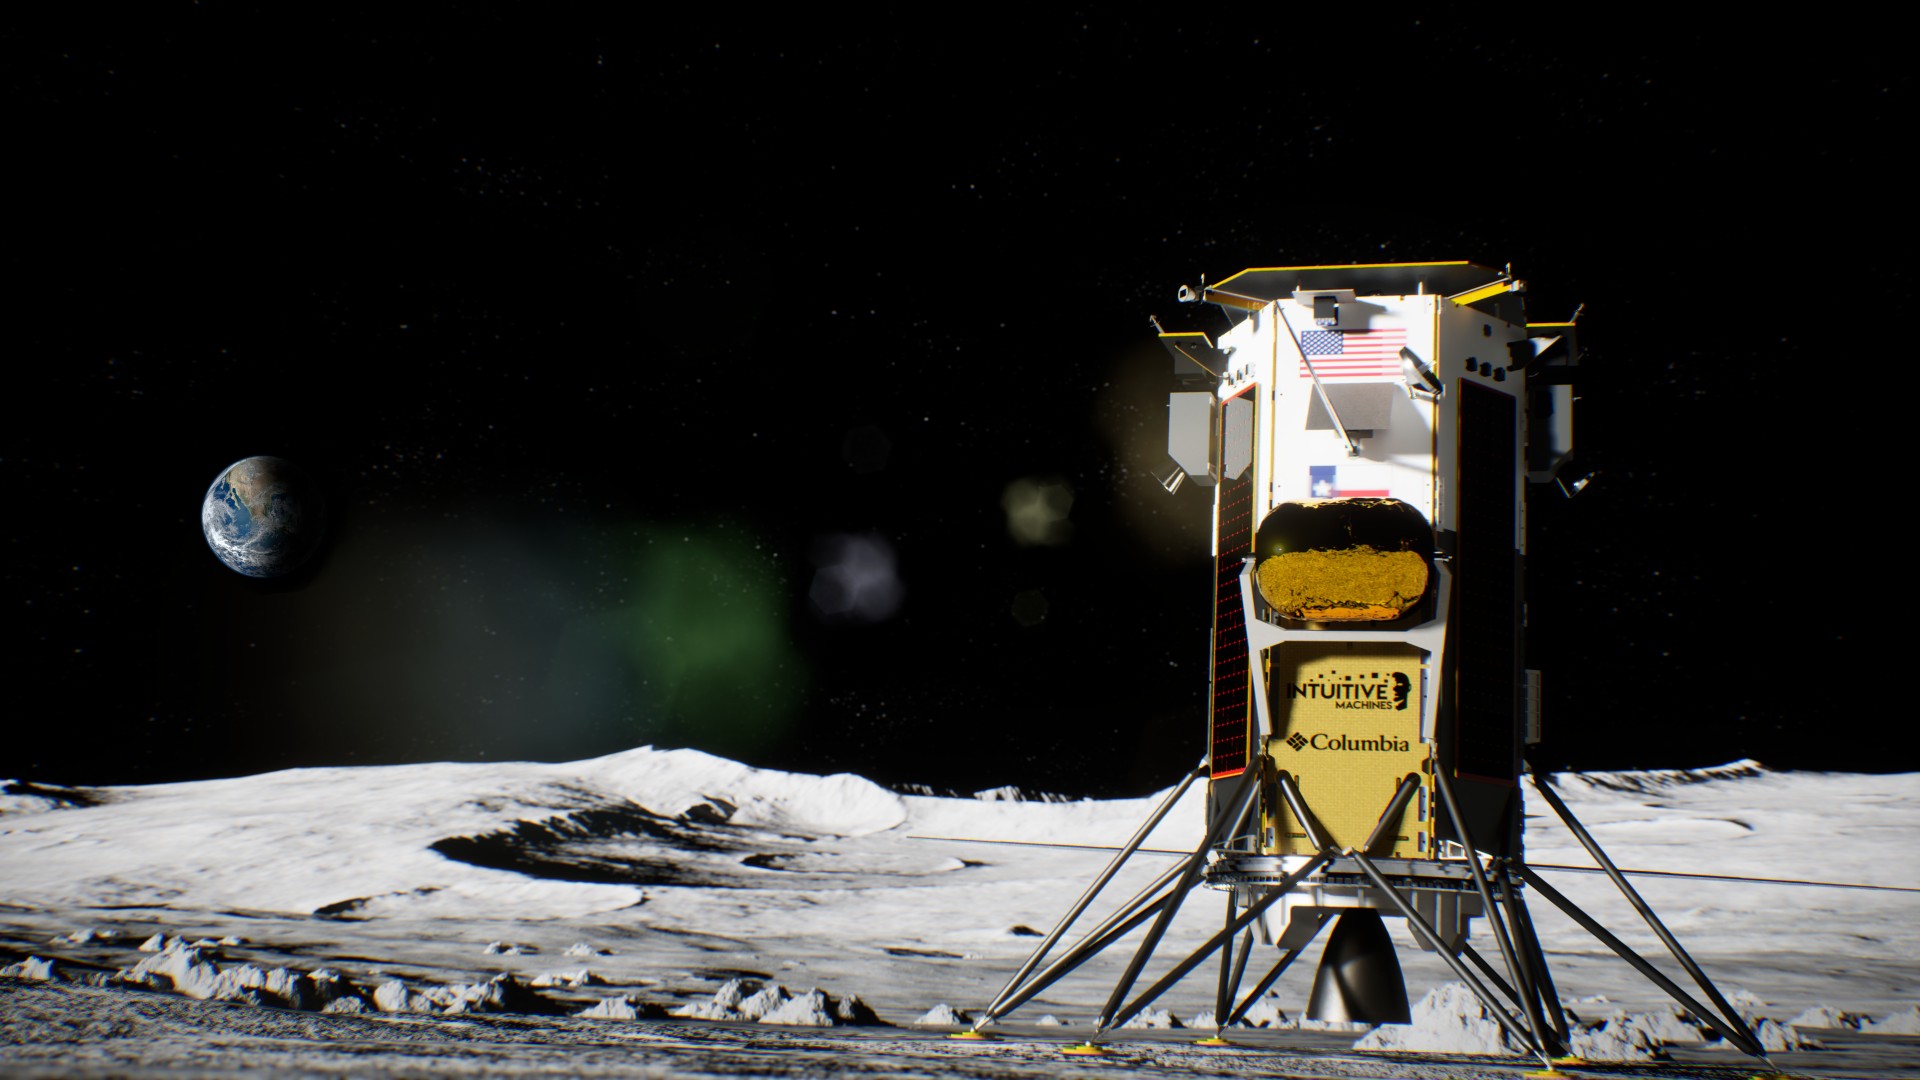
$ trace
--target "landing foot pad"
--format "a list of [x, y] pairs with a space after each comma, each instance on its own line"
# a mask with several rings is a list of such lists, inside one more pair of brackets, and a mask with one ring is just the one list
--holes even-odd
[[975, 1030], [969, 1030], [947, 1034], [948, 1039], [972, 1040], [987, 1041], [994, 1039], [994, 1036]]
[[1111, 1052], [1098, 1044], [1085, 1043], [1083, 1044], [1070, 1044], [1062, 1047], [1061, 1052], [1068, 1055], [1087, 1056], [1106, 1056]]
[[1218, 1035], [1199, 1039], [1194, 1041], [1193, 1045], [1207, 1047], [1227, 1047], [1236, 1045]]

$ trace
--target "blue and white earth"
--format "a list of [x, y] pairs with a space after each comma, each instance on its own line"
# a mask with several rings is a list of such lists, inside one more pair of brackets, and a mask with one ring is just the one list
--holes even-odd
[[253, 578], [282, 577], [301, 566], [317, 549], [325, 526], [324, 504], [319, 492], [301, 469], [283, 458], [255, 455], [232, 464], [217, 477], [206, 493], [201, 514], [204, 536], [215, 555], [230, 569]]

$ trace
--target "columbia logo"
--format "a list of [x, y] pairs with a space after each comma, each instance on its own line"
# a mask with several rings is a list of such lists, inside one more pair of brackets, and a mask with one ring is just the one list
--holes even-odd
[[1309, 740], [1300, 733], [1296, 732], [1289, 736], [1286, 741], [1295, 751], [1299, 751], [1307, 745]]

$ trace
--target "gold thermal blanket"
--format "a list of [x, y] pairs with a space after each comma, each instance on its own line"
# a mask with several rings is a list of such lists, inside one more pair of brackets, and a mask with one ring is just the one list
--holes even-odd
[[1376, 621], [1396, 619], [1407, 613], [1425, 593], [1429, 570], [1419, 554], [1408, 551], [1381, 552], [1364, 545], [1355, 548], [1284, 553], [1267, 558], [1257, 566], [1257, 583], [1262, 595], [1283, 617], [1313, 621]]

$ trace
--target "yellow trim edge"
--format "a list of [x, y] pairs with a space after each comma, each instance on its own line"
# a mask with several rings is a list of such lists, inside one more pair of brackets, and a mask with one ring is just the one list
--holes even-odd
[[1467, 306], [1488, 298], [1511, 290], [1514, 284], [1509, 278], [1497, 282], [1448, 297], [1449, 301], [1459, 306]]
[[1219, 288], [1244, 275], [1255, 273], [1298, 271], [1372, 269], [1466, 266], [1477, 265], [1467, 260], [1453, 261], [1358, 264], [1330, 264], [1247, 268], [1219, 282], [1214, 283], [1210, 288]]

